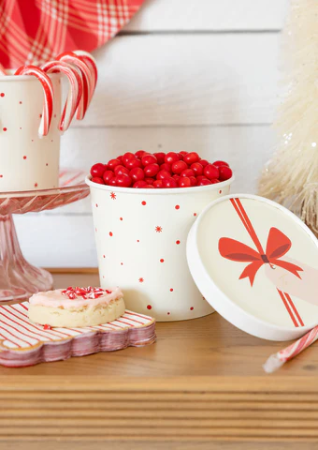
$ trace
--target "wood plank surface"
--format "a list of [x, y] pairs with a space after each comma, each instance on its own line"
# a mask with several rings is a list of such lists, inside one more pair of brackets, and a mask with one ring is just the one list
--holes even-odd
[[249, 124], [272, 123], [277, 90], [279, 37], [278, 33], [259, 33], [252, 36], [248, 34], [200, 35], [172, 35], [120, 36], [93, 53], [98, 62], [99, 78], [97, 89], [89, 110], [81, 126], [127, 126], [174, 125]]
[[221, 0], [197, 0], [193, 2], [181, 0], [148, 0], [133, 18], [124, 31], [137, 32], [188, 31], [203, 31], [246, 30], [280, 30], [284, 22], [288, 0]]
[[[37, 449], [41, 445], [48, 448], [89, 449], [128, 449], [191, 449], [288, 449], [301, 448], [306, 450], [318, 446], [318, 386], [317, 381], [318, 355], [314, 345], [295, 360], [285, 365], [276, 375], [268, 376], [262, 371], [262, 364], [268, 355], [280, 349], [283, 343], [269, 342], [252, 337], [233, 327], [215, 313], [204, 318], [190, 321], [157, 324], [158, 343], [144, 348], [129, 348], [120, 352], [106, 353], [19, 369], [0, 368], [0, 449]], [[97, 273], [54, 273], [55, 286], [78, 285], [98, 285]]]

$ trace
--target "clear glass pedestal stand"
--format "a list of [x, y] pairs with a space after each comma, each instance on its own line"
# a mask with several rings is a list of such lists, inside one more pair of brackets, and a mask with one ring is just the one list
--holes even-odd
[[53, 280], [51, 274], [45, 270], [34, 266], [27, 262], [22, 253], [19, 243], [12, 215], [15, 214], [22, 214], [30, 212], [38, 212], [57, 208], [82, 199], [89, 195], [89, 187], [84, 183], [85, 173], [81, 171], [65, 170], [60, 171], [60, 182], [59, 188], [51, 189], [20, 192], [12, 192], [0, 193], [0, 302], [6, 302], [14, 300], [24, 300], [30, 297], [34, 293], [51, 289], [53, 286]]

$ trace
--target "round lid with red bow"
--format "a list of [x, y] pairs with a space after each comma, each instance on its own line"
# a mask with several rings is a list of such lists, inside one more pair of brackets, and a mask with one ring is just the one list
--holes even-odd
[[301, 220], [284, 207], [267, 199], [251, 195], [231, 195], [219, 199], [207, 207], [201, 214], [191, 229], [188, 239], [187, 254], [190, 271], [199, 289], [212, 307], [231, 323], [250, 334], [266, 339], [275, 340], [289, 340], [300, 336], [318, 324], [318, 240]]

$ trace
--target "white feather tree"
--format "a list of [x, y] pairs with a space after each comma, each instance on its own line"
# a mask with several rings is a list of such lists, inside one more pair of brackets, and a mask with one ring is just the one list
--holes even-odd
[[275, 124], [278, 134], [278, 144], [276, 153], [271, 161], [266, 165], [260, 181], [259, 189], [260, 195], [273, 199], [286, 206], [301, 217], [314, 232], [318, 235], [318, 0], [291, 0], [290, 10], [283, 37], [283, 49], [285, 72], [284, 82], [285, 90], [282, 102], [278, 110], [278, 118]]

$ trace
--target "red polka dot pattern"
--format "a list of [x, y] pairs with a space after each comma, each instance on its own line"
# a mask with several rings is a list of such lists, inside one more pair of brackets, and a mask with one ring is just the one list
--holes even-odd
[[[109, 187], [103, 197], [96, 194], [93, 204], [94, 216], [103, 219], [99, 222], [95, 222], [101, 237], [101, 250], [112, 257], [105, 258], [104, 254], [99, 255], [101, 263], [100, 269], [105, 285], [111, 285], [112, 277], [116, 280], [122, 280], [122, 290], [131, 289], [141, 293], [141, 298], [146, 299], [138, 312], [144, 314], [151, 310], [151, 315], [165, 321], [199, 317], [210, 312], [209, 305], [202, 302], [202, 294], [187, 295], [187, 275], [182, 273], [179, 278], [171, 278], [171, 272], [179, 263], [184, 265], [185, 255], [186, 237], [190, 228], [203, 208], [205, 199], [198, 204], [197, 199], [187, 195], [179, 195], [168, 196], [147, 194], [138, 191], [129, 195], [114, 187]], [[206, 204], [211, 200], [211, 194], [206, 195]], [[214, 193], [214, 198], [219, 198], [218, 189]], [[133, 298], [130, 306], [133, 310], [135, 298]], [[106, 239], [113, 235], [112, 239]], [[228, 193], [225, 188], [223, 192]]]

